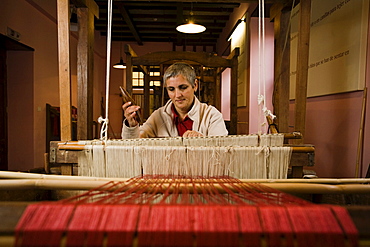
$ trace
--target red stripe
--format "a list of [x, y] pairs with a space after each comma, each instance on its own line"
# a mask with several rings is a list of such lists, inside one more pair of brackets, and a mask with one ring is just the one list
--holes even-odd
[[284, 207], [278, 206], [260, 206], [259, 210], [261, 217], [262, 224], [265, 235], [266, 233], [267, 242], [269, 246], [293, 246], [293, 241], [292, 228], [289, 220], [288, 215]]
[[140, 205], [106, 205], [108, 217], [105, 224], [105, 230], [107, 233], [107, 246], [133, 246], [134, 237], [136, 230], [138, 220], [141, 207]]
[[239, 217], [240, 230], [242, 239], [243, 246], [261, 246], [262, 230], [261, 222], [259, 216], [258, 210], [256, 206], [240, 206], [242, 207], [238, 207]]

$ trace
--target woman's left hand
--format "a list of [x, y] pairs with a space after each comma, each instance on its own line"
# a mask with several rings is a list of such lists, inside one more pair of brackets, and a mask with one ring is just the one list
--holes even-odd
[[204, 135], [196, 131], [191, 130], [187, 130], [183, 135], [183, 137], [200, 137]]

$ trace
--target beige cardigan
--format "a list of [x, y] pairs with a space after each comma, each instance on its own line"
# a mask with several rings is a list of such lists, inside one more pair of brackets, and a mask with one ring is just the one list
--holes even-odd
[[[171, 109], [173, 101], [169, 100], [166, 105], [154, 111], [144, 124], [141, 126], [131, 127], [127, 127], [124, 120], [122, 130], [122, 139], [126, 139], [142, 137], [174, 137], [178, 136], [178, 132], [173, 120], [173, 114]], [[202, 103], [195, 97], [195, 101], [193, 107], [188, 113], [189, 118], [194, 121], [192, 129], [203, 134], [205, 136], [224, 136], [228, 134], [222, 115], [215, 107]]]

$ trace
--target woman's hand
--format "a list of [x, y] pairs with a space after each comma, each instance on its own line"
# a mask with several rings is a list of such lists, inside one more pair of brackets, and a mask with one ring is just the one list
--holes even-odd
[[187, 130], [183, 135], [183, 137], [200, 137], [204, 135], [196, 131], [191, 130]]
[[140, 106], [135, 105], [131, 105], [131, 102], [128, 102], [124, 104], [123, 103], [122, 108], [124, 112], [124, 116], [126, 119], [129, 125], [129, 127], [133, 127], [137, 126], [138, 122], [135, 117], [136, 117], [137, 113], [136, 113], [140, 108]]

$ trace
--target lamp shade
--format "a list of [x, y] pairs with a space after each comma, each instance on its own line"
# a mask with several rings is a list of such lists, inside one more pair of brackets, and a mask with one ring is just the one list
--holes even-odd
[[125, 69], [126, 68], [126, 64], [124, 63], [122, 58], [121, 58], [119, 63], [114, 64], [113, 67], [119, 69]]
[[202, 25], [191, 23], [186, 23], [188, 24], [184, 24], [177, 26], [176, 30], [183, 33], [187, 33], [192, 34], [204, 32], [206, 29], [207, 28]]

